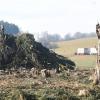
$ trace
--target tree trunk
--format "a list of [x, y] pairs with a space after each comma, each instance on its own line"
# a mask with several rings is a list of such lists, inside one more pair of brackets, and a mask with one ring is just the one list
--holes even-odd
[[98, 42], [97, 55], [96, 65], [95, 70], [93, 83], [94, 85], [98, 85], [100, 82], [100, 40], [99, 38]]
[[100, 82], [100, 69], [97, 65], [95, 69], [93, 84], [96, 85], [98, 85]]

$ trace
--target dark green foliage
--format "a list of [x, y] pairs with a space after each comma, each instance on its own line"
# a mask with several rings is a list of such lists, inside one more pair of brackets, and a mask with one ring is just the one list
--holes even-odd
[[3, 40], [4, 42], [0, 44], [0, 69], [3, 69], [7, 67], [8, 65], [8, 64], [12, 63], [12, 61], [16, 51], [16, 46], [15, 37], [11, 35], [6, 35], [8, 34], [4, 35]]
[[28, 92], [23, 92], [23, 93], [25, 100], [38, 100], [37, 97], [33, 92], [33, 90], [31, 94], [28, 90]]
[[34, 40], [34, 36], [30, 34], [23, 34], [19, 36], [15, 37], [15, 36], [5, 34], [4, 38], [3, 39], [4, 41], [5, 42], [0, 45], [0, 69], [6, 68], [17, 67], [17, 68], [20, 67], [24, 67], [29, 68], [33, 67], [42, 68], [49, 68], [47, 69], [55, 68], [59, 68], [61, 65], [66, 66], [68, 67], [66, 68], [74, 69], [73, 65], [74, 66], [75, 66], [74, 62], [71, 61], [59, 55], [57, 55], [57, 54], [42, 46], [41, 43], [39, 43]]

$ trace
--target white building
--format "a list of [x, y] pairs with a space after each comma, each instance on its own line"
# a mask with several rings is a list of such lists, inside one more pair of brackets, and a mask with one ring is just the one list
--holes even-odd
[[78, 48], [77, 51], [77, 55], [83, 55], [84, 53], [84, 48]]
[[78, 48], [77, 51], [77, 55], [96, 55], [97, 53], [97, 52], [96, 48]]
[[98, 54], [97, 53], [97, 52], [96, 48], [90, 48], [90, 55]]

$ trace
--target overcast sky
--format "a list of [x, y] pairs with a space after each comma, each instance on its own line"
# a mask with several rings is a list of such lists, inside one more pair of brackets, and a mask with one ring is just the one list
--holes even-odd
[[21, 29], [21, 30], [30, 32], [31, 33], [38, 32], [47, 31], [52, 34], [54, 33], [58, 33], [62, 35], [68, 33], [83, 32], [95, 32], [95, 26], [98, 20], [99, 22], [100, 20], [100, 0], [0, 0], [0, 20], [8, 21], [8, 22], [17, 24]]

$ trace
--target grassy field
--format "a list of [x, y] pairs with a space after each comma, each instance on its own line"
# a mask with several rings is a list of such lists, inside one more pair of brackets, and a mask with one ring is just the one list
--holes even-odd
[[97, 38], [83, 38], [85, 39], [80, 39], [68, 41], [62, 41], [55, 43], [58, 45], [58, 49], [57, 47], [54, 51], [57, 53], [66, 57], [68, 57], [75, 62], [77, 67], [82, 68], [91, 68], [95, 67], [96, 59], [96, 55], [74, 55], [74, 54], [77, 50], [77, 48], [82, 48], [93, 47], [97, 46]]

